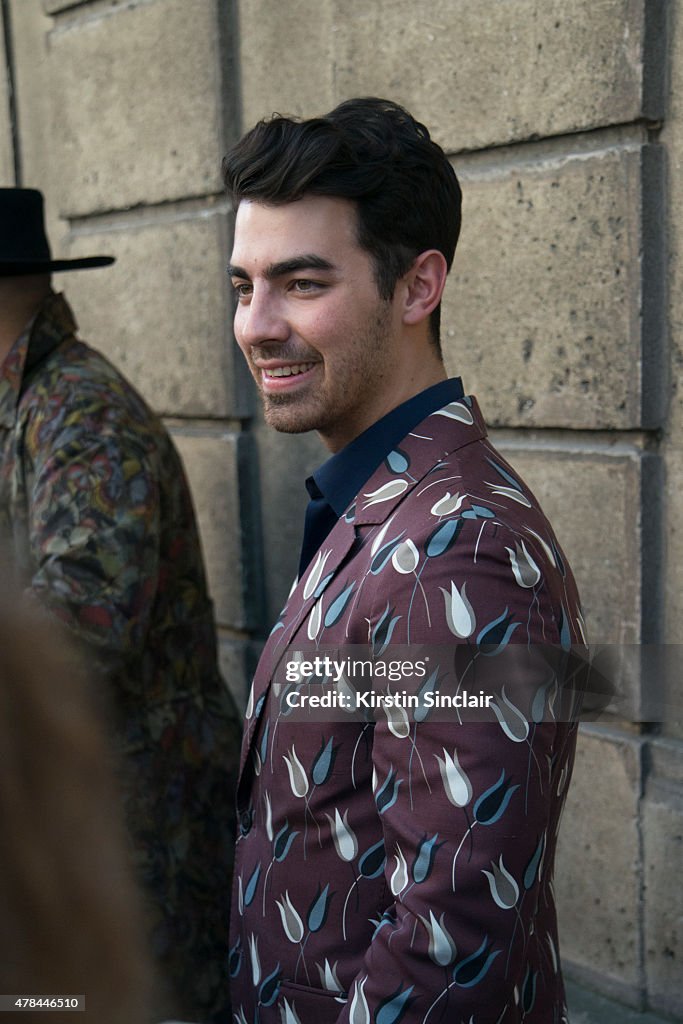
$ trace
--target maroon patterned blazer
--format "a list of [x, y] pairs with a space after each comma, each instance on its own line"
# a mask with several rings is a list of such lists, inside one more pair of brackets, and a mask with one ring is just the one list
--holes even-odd
[[[566, 1019], [552, 883], [553, 861], [561, 811], [572, 769], [577, 726], [556, 710], [557, 680], [534, 686], [534, 697], [523, 707], [513, 680], [499, 678], [487, 721], [477, 721], [398, 706], [380, 708], [372, 719], [337, 709], [320, 721], [302, 721], [282, 699], [288, 688], [281, 670], [295, 652], [363, 646], [378, 657], [395, 645], [427, 645], [465, 655], [464, 683], [493, 678], [510, 650], [529, 652], [544, 644], [562, 651], [584, 642], [578, 595], [569, 566], [534, 496], [490, 443], [475, 399], [465, 397], [431, 414], [394, 449], [359, 493], [293, 589], [260, 659], [247, 707], [238, 798], [241, 826], [236, 855], [230, 964], [234, 1018], [242, 1024], [326, 1024], [333, 1021], [355, 1024], [514, 1024], [552, 1024]], [[422, 680], [422, 691], [456, 685], [438, 670]]]

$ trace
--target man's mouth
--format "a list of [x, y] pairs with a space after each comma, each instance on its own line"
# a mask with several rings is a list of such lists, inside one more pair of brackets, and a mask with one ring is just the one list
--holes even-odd
[[306, 363], [294, 364], [261, 370], [265, 377], [270, 379], [294, 376], [302, 374], [311, 369], [315, 364], [315, 362], [308, 362]]

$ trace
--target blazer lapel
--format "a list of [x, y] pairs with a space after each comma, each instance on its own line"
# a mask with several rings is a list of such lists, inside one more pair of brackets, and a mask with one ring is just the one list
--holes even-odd
[[475, 398], [469, 396], [448, 404], [430, 415], [408, 434], [399, 445], [392, 450], [358, 494], [353, 507], [354, 521], [357, 526], [372, 525], [384, 522], [397, 505], [430, 474], [448, 475], [447, 458], [456, 450], [473, 441], [486, 437], [486, 428]]
[[291, 641], [314, 605], [328, 587], [353, 546], [356, 538], [356, 530], [352, 519], [343, 516], [338, 521], [320, 549], [300, 579], [296, 582], [284, 607], [266, 642], [255, 673], [245, 715], [245, 726], [241, 751], [240, 778], [247, 759], [268, 694], [269, 687], [278, 665], [284, 656]]

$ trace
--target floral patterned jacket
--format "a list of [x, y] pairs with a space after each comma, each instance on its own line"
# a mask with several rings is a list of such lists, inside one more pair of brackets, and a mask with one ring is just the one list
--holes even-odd
[[429, 644], [431, 649], [463, 654], [472, 682], [484, 665], [490, 677], [513, 646], [532, 657], [537, 644], [565, 651], [584, 642], [578, 596], [568, 564], [533, 495], [489, 442], [475, 399], [465, 397], [430, 415], [393, 450], [334, 528], [292, 592], [259, 662], [247, 708], [238, 793], [239, 822], [231, 930], [232, 1009], [239, 1024], [399, 1024], [515, 1024], [558, 1024], [566, 1019], [552, 881], [556, 835], [574, 759], [576, 725], [572, 716], [555, 713], [556, 679], [533, 688], [531, 707], [520, 706], [513, 686], [499, 679], [488, 720], [447, 718], [430, 711], [426, 691], [454, 692], [447, 656], [424, 681], [419, 712], [388, 704], [368, 720], [338, 708], [307, 721], [291, 710], [286, 694], [303, 688], [281, 671], [317, 650], [347, 652], [356, 644], [378, 657], [396, 645]]
[[226, 968], [228, 898], [234, 839], [234, 795], [240, 732], [234, 705], [217, 669], [215, 632], [192, 503], [179, 457], [162, 423], [110, 363], [75, 337], [76, 324], [63, 296], [52, 295], [0, 367], [0, 527], [21, 583], [84, 644], [111, 707], [113, 730], [122, 758], [126, 809], [137, 869], [149, 895], [153, 948], [181, 1001], [171, 1007], [196, 1020], [229, 1020]]

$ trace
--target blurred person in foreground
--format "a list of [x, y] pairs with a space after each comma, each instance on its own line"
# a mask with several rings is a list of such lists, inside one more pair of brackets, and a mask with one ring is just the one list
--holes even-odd
[[217, 668], [216, 635], [191, 497], [179, 457], [163, 424], [120, 373], [104, 357], [77, 339], [75, 319], [64, 297], [51, 289], [51, 272], [83, 270], [113, 263], [110, 257], [52, 261], [44, 228], [42, 194], [31, 189], [0, 189], [0, 532], [9, 535], [16, 581], [76, 637], [85, 651], [91, 671], [111, 699], [113, 733], [121, 759], [126, 817], [137, 873], [149, 897], [151, 946], [173, 994], [172, 1012], [197, 1021], [228, 1021], [227, 928], [234, 834], [234, 789], [239, 732], [234, 704]]
[[[347, 101], [325, 116], [302, 121], [277, 116], [258, 124], [230, 150], [224, 161], [225, 181], [237, 213], [229, 271], [236, 296], [235, 335], [260, 391], [269, 425], [286, 433], [316, 430], [332, 455], [305, 483], [310, 494], [298, 578], [263, 651], [248, 703], [238, 793], [240, 828], [236, 858], [232, 933], [233, 1008], [240, 1024], [439, 1024], [558, 1024], [567, 1019], [552, 881], [556, 837], [574, 758], [577, 722], [557, 712], [555, 674], [545, 649], [562, 665], [573, 644], [584, 645], [578, 595], [570, 568], [534, 495], [491, 443], [478, 404], [457, 378], [447, 379], [440, 348], [439, 311], [460, 228], [460, 188], [450, 162], [424, 126], [391, 101], [370, 98]], [[361, 666], [386, 663], [402, 645], [411, 645], [405, 671], [374, 715], [352, 713], [353, 644]], [[307, 724], [293, 709], [301, 696], [319, 696], [304, 674], [304, 659], [330, 649], [342, 657], [341, 704]], [[476, 692], [488, 676], [494, 703], [483, 720], [431, 712], [427, 697]], [[426, 644], [439, 659], [425, 671], [418, 707], [402, 701], [402, 686], [414, 687], [414, 653]]]
[[143, 932], [140, 895], [131, 873], [110, 746], [105, 739], [101, 711], [74, 651], [68, 648], [52, 623], [9, 602], [6, 593], [0, 601], [0, 908], [0, 993], [28, 996], [85, 997], [85, 1014], [71, 1010], [9, 1012], [8, 1018], [27, 1022], [96, 1020], [98, 1024], [150, 1024], [155, 998], [152, 963]]

